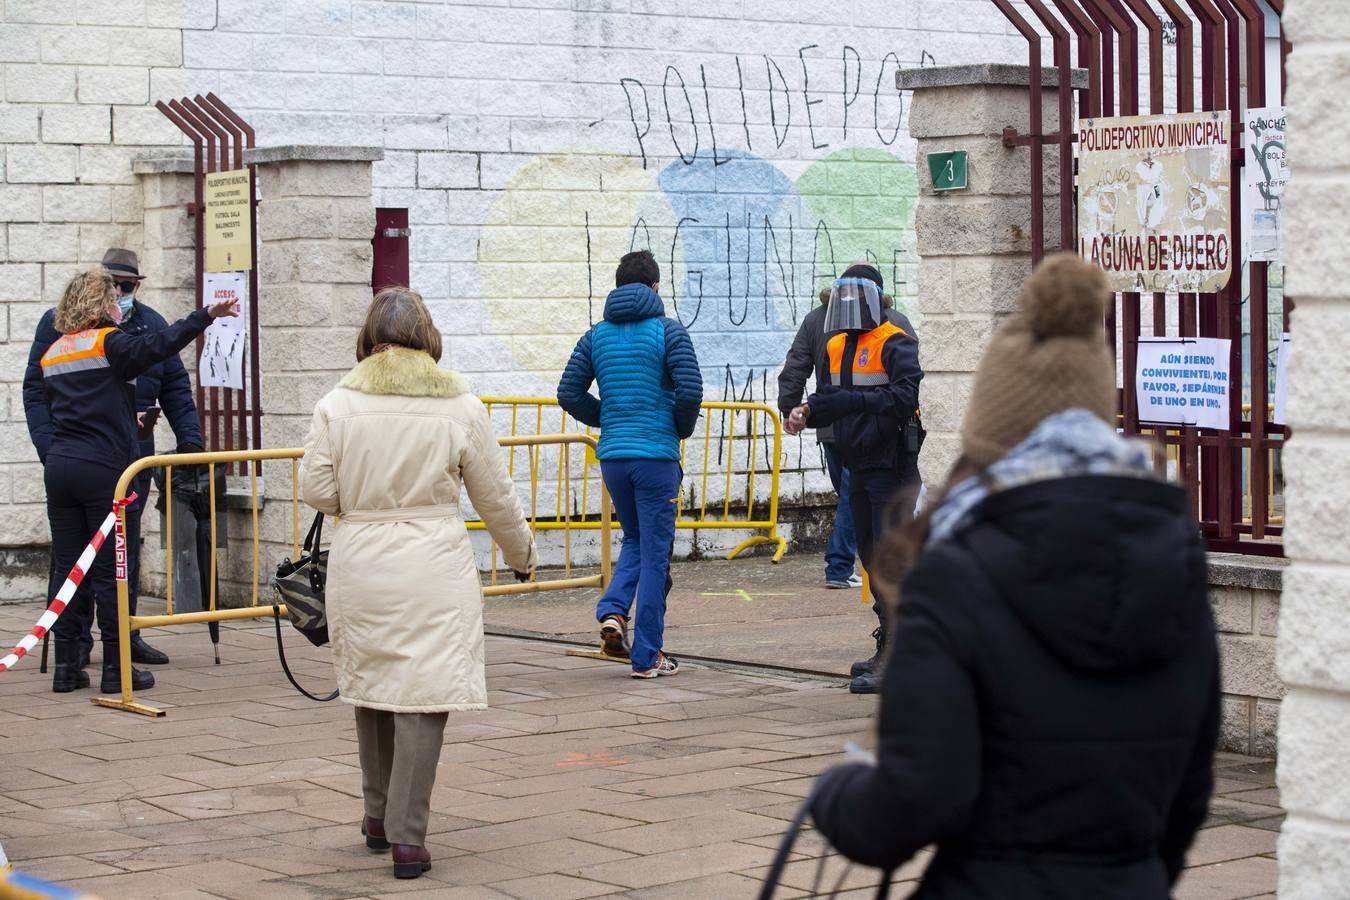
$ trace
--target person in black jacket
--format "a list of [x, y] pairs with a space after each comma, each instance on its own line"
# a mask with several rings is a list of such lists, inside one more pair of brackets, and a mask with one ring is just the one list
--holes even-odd
[[[848, 470], [840, 462], [834, 447], [833, 430], [827, 425], [816, 430], [828, 474], [838, 498], [832, 529], [826, 550], [825, 587], [833, 589], [859, 588], [862, 580], [853, 572], [857, 550], [848, 497], [850, 481]], [[801, 404], [804, 388], [813, 376], [819, 385], [821, 372], [829, 369], [824, 357], [827, 336], [824, 330], [824, 321], [831, 290], [826, 288], [819, 294], [820, 304], [804, 316], [778, 376], [778, 407], [785, 423], [794, 409]], [[917, 338], [917, 334], [907, 317], [895, 310], [890, 295], [882, 295], [885, 319]]]
[[[162, 410], [174, 432], [178, 452], [200, 452], [204, 446], [190, 380], [177, 354], [151, 366], [136, 379], [136, 413], [140, 443], [140, 457], [155, 454], [153, 427], [158, 411]], [[55, 308], [43, 314], [36, 329], [23, 382], [23, 402], [30, 438], [41, 461], [45, 461], [53, 432], [50, 412], [44, 394], [40, 362], [50, 345], [61, 336], [54, 326]], [[145, 276], [139, 273], [136, 253], [122, 248], [110, 248], [104, 255], [102, 266], [114, 277], [122, 319], [119, 328], [127, 334], [138, 335], [162, 331], [169, 326], [164, 317], [139, 299], [139, 289]], [[138, 500], [126, 508], [129, 604], [130, 613], [136, 614], [139, 582], [140, 526], [152, 475], [148, 471], [137, 476], [130, 488], [138, 494]], [[132, 634], [132, 659], [139, 664], [167, 664], [170, 657], [146, 643], [138, 631]], [[93, 642], [88, 619], [81, 639], [83, 664], [87, 665]]]
[[1206, 555], [1184, 491], [1153, 476], [1148, 448], [1115, 432], [1115, 379], [1102, 325], [1109, 293], [1102, 272], [1068, 253], [1046, 260], [1024, 285], [1019, 311], [997, 333], [979, 367], [962, 433], [963, 454], [939, 499], [903, 535], [889, 534], [883, 559], [915, 560], [901, 586], [881, 695], [877, 763], [840, 765], [823, 773], [808, 804], [820, 833], [848, 858], [891, 871], [924, 846], [938, 845], [915, 898], [1026, 900], [1053, 897], [1116, 900], [1165, 900], [1183, 867], [1185, 853], [1207, 811], [1219, 717], [1219, 671], [1215, 628], [1207, 598]]
[[[197, 311], [161, 331], [132, 336], [116, 328], [122, 317], [112, 274], [97, 269], [72, 278], [55, 310], [54, 325], [61, 335], [40, 358], [43, 394], [50, 414], [50, 440], [45, 451], [44, 476], [56, 578], [65, 578], [112, 506], [116, 483], [124, 469], [141, 454], [135, 414], [135, 379], [152, 366], [174, 356], [205, 330], [213, 318], [239, 314], [230, 302]], [[63, 693], [89, 684], [80, 664], [79, 637], [93, 601], [103, 641], [102, 692], [111, 694], [121, 690], [115, 583], [110, 542], [98, 554], [84, 579], [90, 590], [78, 595], [53, 628], [56, 662], [52, 690]], [[134, 688], [142, 691], [155, 683], [150, 674], [133, 670]]]
[[[920, 429], [917, 419], [921, 372], [916, 338], [884, 315], [881, 297], [884, 287], [880, 271], [868, 262], [853, 263], [835, 283], [822, 325], [826, 338], [817, 390], [789, 415], [785, 430], [794, 435], [804, 427], [833, 429], [836, 452], [850, 473], [849, 502], [860, 557], [867, 572], [873, 570], [875, 541], [891, 514], [903, 521], [912, 513], [920, 486], [918, 459]], [[871, 659], [854, 664], [851, 693], [877, 693], [880, 681], [876, 667], [882, 655], [887, 628], [883, 585], [873, 582], [876, 652]]]

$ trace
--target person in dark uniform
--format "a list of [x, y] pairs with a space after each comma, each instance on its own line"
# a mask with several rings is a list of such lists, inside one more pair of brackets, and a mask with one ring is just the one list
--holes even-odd
[[[72, 277], [55, 311], [54, 326], [61, 335], [40, 358], [42, 387], [50, 417], [50, 437], [45, 454], [44, 475], [56, 578], [64, 579], [111, 508], [116, 484], [123, 470], [141, 454], [135, 414], [135, 380], [153, 366], [177, 354], [206, 329], [212, 319], [239, 314], [230, 302], [197, 311], [161, 331], [131, 336], [117, 329], [122, 317], [113, 276], [101, 268]], [[54, 692], [67, 692], [89, 685], [89, 678], [80, 665], [79, 637], [94, 605], [103, 641], [102, 693], [121, 691], [115, 583], [111, 542], [104, 545], [84, 578], [89, 590], [74, 597], [72, 607], [54, 625], [55, 651]], [[133, 670], [133, 688], [142, 691], [154, 685], [153, 675]]]
[[[920, 483], [917, 461], [920, 430], [916, 419], [919, 403], [919, 384], [923, 376], [918, 357], [917, 338], [885, 317], [882, 304], [883, 283], [881, 273], [869, 263], [855, 263], [836, 281], [825, 317], [827, 371], [813, 394], [790, 415], [789, 431], [832, 426], [837, 454], [850, 473], [849, 499], [859, 553], [865, 569], [872, 573], [876, 540], [894, 508], [897, 523], [911, 517]], [[856, 666], [850, 690], [855, 693], [877, 693], [880, 684], [876, 667], [886, 640], [886, 604], [880, 585], [873, 581], [874, 608], [879, 624], [873, 634], [878, 649], [875, 657]]]
[[[200, 452], [204, 446], [190, 380], [181, 361], [176, 354], [144, 371], [136, 380], [136, 408], [140, 457], [155, 454], [153, 424], [161, 409], [174, 431], [177, 452]], [[50, 345], [61, 336], [54, 326], [55, 309], [43, 314], [36, 329], [23, 382], [23, 400], [30, 437], [41, 461], [45, 461], [52, 437], [51, 415], [44, 394], [40, 362]], [[123, 319], [119, 326], [124, 333], [138, 335], [162, 331], [169, 326], [163, 316], [139, 299], [139, 289], [145, 276], [139, 273], [137, 255], [128, 249], [111, 248], [104, 254], [102, 266], [114, 278]], [[140, 525], [152, 474], [147, 471], [138, 476], [131, 486], [140, 498], [126, 509], [126, 533], [128, 564], [129, 610], [134, 615], [137, 609], [140, 553]], [[139, 632], [132, 634], [132, 660], [137, 663], [151, 665], [169, 663], [169, 656], [145, 643]], [[86, 665], [94, 642], [86, 619], [82, 642], [81, 662]]]
[[[839, 461], [831, 427], [825, 426], [816, 430], [816, 438], [821, 448], [829, 478], [838, 498], [833, 525], [826, 549], [825, 586], [830, 589], [861, 588], [862, 581], [854, 572], [857, 547], [848, 497], [850, 480], [848, 471]], [[828, 336], [824, 330], [824, 319], [832, 289], [823, 289], [819, 296], [820, 304], [805, 315], [794, 338], [778, 378], [778, 407], [785, 423], [790, 418], [792, 410], [801, 404], [804, 389], [812, 376], [821, 384], [821, 372], [826, 370], [825, 347]], [[917, 333], [906, 316], [893, 308], [893, 297], [884, 294], [882, 298], [885, 318], [917, 339]]]
[[1167, 900], [1185, 868], [1187, 849], [1207, 817], [1221, 710], [1219, 646], [1208, 594], [1205, 545], [1185, 490], [1157, 477], [1149, 444], [1116, 434], [1116, 376], [1103, 323], [1114, 301], [1103, 272], [1070, 252], [1048, 257], [1025, 282], [1016, 311], [993, 335], [975, 373], [960, 434], [961, 456], [917, 523], [884, 536], [877, 578], [898, 597], [876, 724], [876, 766], [852, 763], [825, 770], [811, 794], [808, 809], [821, 837], [851, 860], [892, 872], [922, 848], [937, 845], [914, 897], [926, 900]]

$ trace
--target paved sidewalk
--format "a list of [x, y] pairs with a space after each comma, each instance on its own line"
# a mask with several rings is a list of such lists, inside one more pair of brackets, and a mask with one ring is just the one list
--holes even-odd
[[[140, 699], [169, 709], [167, 718], [149, 719], [92, 706], [90, 690], [55, 696], [33, 657], [0, 678], [0, 842], [18, 869], [107, 898], [555, 898], [752, 898], [783, 829], [818, 771], [838, 760], [845, 739], [866, 740], [874, 699], [847, 695], [841, 681], [691, 665], [677, 678], [638, 683], [620, 665], [568, 656], [556, 645], [499, 637], [487, 642], [492, 711], [452, 716], [442, 756], [429, 841], [435, 868], [418, 881], [395, 881], [387, 856], [366, 852], [357, 827], [362, 808], [351, 708], [307, 701], [283, 681], [270, 623], [222, 627], [222, 666], [213, 666], [204, 626], [155, 631], [153, 642], [175, 657], [172, 666], [155, 668], [159, 684]], [[1278, 804], [1270, 762], [1224, 755], [1211, 824], [1194, 849], [1178, 900], [1215, 900], [1274, 895]], [[802, 836], [779, 897], [806, 897], [823, 847], [811, 834]], [[317, 689], [331, 683], [326, 650], [309, 649], [287, 633], [294, 668]], [[0, 635], [18, 636], [41, 609], [26, 605], [0, 607]], [[855, 868], [845, 881], [847, 898], [870, 898], [874, 872]], [[926, 861], [919, 858], [899, 874], [912, 885]], [[828, 885], [843, 871], [836, 860], [826, 866]]]
[[[870, 633], [878, 623], [869, 605], [863, 605], [861, 590], [831, 590], [824, 587], [823, 558], [818, 554], [793, 554], [774, 565], [767, 554], [729, 561], [721, 558], [672, 564], [673, 589], [668, 600], [665, 635], [666, 649], [673, 653], [845, 676], [852, 661], [870, 656], [875, 648]], [[484, 615], [489, 629], [516, 635], [547, 637], [591, 645], [596, 639], [594, 610], [598, 594], [594, 589], [490, 598]]]

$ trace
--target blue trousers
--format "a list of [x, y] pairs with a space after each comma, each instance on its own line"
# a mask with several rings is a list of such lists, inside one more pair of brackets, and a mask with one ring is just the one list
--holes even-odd
[[856, 537], [850, 504], [850, 473], [839, 461], [833, 449], [832, 443], [822, 443], [821, 447], [830, 479], [838, 498], [832, 531], [825, 552], [827, 581], [845, 581], [854, 574], [854, 565], [857, 552]]
[[[623, 530], [622, 548], [608, 587], [597, 606], [596, 617], [599, 622], [612, 613], [628, 617], [631, 622], [631, 663], [634, 671], [645, 671], [655, 667], [662, 647], [666, 601], [672, 585], [670, 574], [670, 556], [673, 546], [682, 472], [678, 462], [652, 459], [602, 460], [601, 471]], [[636, 616], [631, 614], [635, 602]]]

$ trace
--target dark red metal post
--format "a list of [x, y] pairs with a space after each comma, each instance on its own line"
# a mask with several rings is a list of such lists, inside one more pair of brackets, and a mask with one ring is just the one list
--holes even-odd
[[[1057, 89], [1059, 126], [1057, 130], [1058, 162], [1060, 177], [1059, 203], [1060, 215], [1060, 249], [1071, 250], [1077, 245], [1074, 229], [1073, 164], [1072, 151], [1073, 129], [1072, 74], [1070, 36], [1068, 31], [1040, 0], [1024, 0], [1051, 34], [1053, 41], [1053, 53], [1058, 74], [1058, 85]], [[1033, 98], [1033, 102], [1039, 107], [1041, 98]], [[1043, 200], [1032, 200], [1038, 205], [1043, 204]]]
[[[158, 100], [155, 107], [194, 142], [194, 201], [192, 209], [194, 220], [194, 254], [195, 258], [194, 285], [195, 308], [203, 308], [203, 287], [200, 275], [204, 268], [204, 201], [205, 145], [208, 138], [184, 117], [172, 101], [168, 104]], [[195, 397], [205, 441], [208, 424], [201, 414], [206, 408], [206, 394], [199, 380], [194, 378], [196, 384]], [[204, 339], [199, 336], [195, 342], [195, 359], [199, 365], [204, 343]]]
[[[218, 435], [217, 440], [223, 437], [224, 451], [234, 451], [233, 413], [233, 398], [235, 391], [229, 388], [218, 388], [212, 387], [211, 392], [212, 408], [210, 412], [213, 430]], [[192, 99], [184, 98], [181, 102], [184, 108], [192, 112], [201, 126], [207, 129], [215, 136], [219, 149], [219, 156], [216, 171], [221, 172], [230, 170], [231, 142], [231, 133], [213, 118], [209, 111], [201, 108]], [[233, 472], [234, 466], [227, 467], [227, 473]], [[223, 411], [220, 407], [223, 398]]]
[[1031, 250], [1033, 266], [1039, 263], [1044, 254], [1044, 191], [1042, 137], [1043, 128], [1041, 102], [1042, 75], [1041, 66], [1041, 39], [1039, 33], [1016, 11], [1008, 0], [992, 0], [1028, 42], [1028, 56], [1030, 73], [1029, 126], [1031, 169]]
[[[1249, 317], [1251, 340], [1250, 366], [1251, 400], [1249, 464], [1250, 468], [1252, 536], [1255, 540], [1264, 539], [1267, 522], [1267, 425], [1269, 388], [1268, 351], [1268, 263], [1263, 261], [1249, 262], [1249, 282], [1250, 296]], [[1263, 10], [1252, 0], [1234, 0], [1245, 21], [1247, 36], [1248, 107], [1262, 107], [1266, 105], [1264, 50], [1265, 18]], [[1245, 165], [1255, 165], [1257, 160], [1246, 155], [1245, 116], [1240, 121], [1239, 133], [1243, 138], [1236, 150], [1240, 150]], [[1235, 250], [1241, 247], [1241, 230], [1243, 225], [1240, 214], [1234, 216], [1233, 243]], [[1239, 267], [1235, 265], [1235, 274], [1240, 282]], [[1234, 404], [1239, 407], [1237, 419], [1241, 422], [1240, 404]], [[1234, 178], [1241, 178], [1241, 170], [1237, 170]], [[1238, 389], [1241, 385], [1239, 368]]]
[[1078, 66], [1088, 71], [1088, 87], [1079, 94], [1079, 115], [1088, 118], [1095, 118], [1101, 115], [1102, 63], [1102, 32], [1088, 14], [1083, 11], [1075, 0], [1054, 0], [1055, 4], [1077, 36]]
[[[232, 152], [229, 165], [232, 170], [243, 169], [243, 131], [233, 121], [221, 115], [218, 109], [201, 95], [196, 95], [193, 99], [197, 107], [227, 134]], [[239, 390], [238, 431], [240, 448], [249, 447], [247, 422], [248, 410], [247, 395], [244, 390]], [[225, 395], [227, 428], [226, 428], [227, 440], [226, 449], [234, 449], [233, 400], [235, 390], [226, 390]], [[254, 316], [254, 300], [250, 291], [246, 312], [251, 320]], [[240, 464], [235, 468], [239, 474], [247, 473], [247, 464]]]
[[[188, 100], [170, 100], [170, 106], [203, 135], [206, 143], [206, 175], [219, 171], [219, 159], [217, 153], [218, 136], [214, 129], [203, 122]], [[204, 419], [202, 423], [209, 450], [220, 448], [219, 393], [217, 388], [212, 387], [206, 390], [207, 404], [198, 408]], [[200, 371], [200, 360], [204, 347], [204, 340], [200, 337], [197, 342], [197, 364]], [[197, 282], [203, 282], [204, 264], [196, 273]], [[203, 224], [203, 239], [202, 254], [204, 263], [204, 235], [205, 209], [201, 212]], [[199, 284], [199, 297], [203, 289]]]

